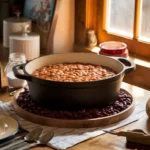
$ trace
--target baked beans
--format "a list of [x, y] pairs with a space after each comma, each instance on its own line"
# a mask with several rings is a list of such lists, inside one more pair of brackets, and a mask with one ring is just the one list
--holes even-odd
[[62, 63], [58, 64], [54, 64], [43, 67], [36, 70], [32, 73], [33, 76], [44, 79], [48, 80], [64, 82], [82, 82], [98, 80], [106, 79], [112, 77], [116, 75], [116, 72], [111, 69], [110, 68], [98, 65], [89, 64], [79, 63]]

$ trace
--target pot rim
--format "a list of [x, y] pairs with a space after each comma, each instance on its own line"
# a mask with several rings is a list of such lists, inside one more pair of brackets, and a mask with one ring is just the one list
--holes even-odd
[[116, 61], [122, 65], [123, 69], [118, 73], [114, 76], [112, 77], [100, 80], [89, 81], [81, 82], [67, 82], [55, 81], [43, 79], [36, 77], [30, 74], [26, 71], [26, 67], [28, 64], [29, 66], [32, 61], [33, 63], [33, 61], [43, 57], [47, 57], [53, 55], [58, 55], [73, 54], [81, 54], [85, 55], [83, 54], [89, 55], [93, 55], [97, 56], [97, 54], [89, 53], [85, 53], [74, 52], [70, 53], [66, 53], [52, 54], [44, 56], [42, 56], [30, 61], [31, 62], [26, 63], [23, 69], [23, 70], [25, 73], [27, 75], [32, 77], [32, 81], [34, 82], [35, 81], [37, 82], [38, 81], [42, 82], [40, 81], [46, 81], [50, 83], [64, 84], [65, 83], [72, 85], [79, 85], [85, 83], [83, 84], [95, 83], [100, 82], [102, 83], [108, 81], [106, 82], [115, 81], [125, 72], [125, 67], [122, 62], [121, 63], [118, 59], [117, 61], [117, 58], [110, 57], [108, 56], [100, 55], [98, 56], [104, 57], [110, 59], [112, 59]]

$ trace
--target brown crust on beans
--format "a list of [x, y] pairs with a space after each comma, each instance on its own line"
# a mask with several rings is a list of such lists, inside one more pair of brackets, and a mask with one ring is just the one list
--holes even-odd
[[61, 63], [59, 64], [54, 64], [43, 67], [36, 70], [32, 73], [33, 76], [44, 79], [48, 80], [64, 82], [83, 82], [99, 80], [106, 79], [112, 77], [116, 75], [116, 72], [109, 68], [103, 66], [90, 64], [78, 63]]

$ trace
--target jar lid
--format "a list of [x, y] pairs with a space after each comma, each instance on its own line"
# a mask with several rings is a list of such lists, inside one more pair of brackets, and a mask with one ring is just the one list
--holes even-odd
[[5, 21], [12, 23], [19, 23], [30, 22], [32, 20], [25, 18], [20, 17], [22, 18], [13, 17], [9, 17], [11, 18], [6, 18]]
[[29, 27], [29, 25], [27, 24], [25, 25], [20, 26], [22, 27], [22, 29], [21, 33], [16, 33], [10, 34], [9, 38], [11, 39], [20, 40], [30, 40], [39, 39], [39, 34], [35, 33], [31, 33]]
[[91, 29], [86, 32], [89, 34], [95, 34], [95, 31]]
[[18, 33], [10, 34], [9, 38], [11, 39], [20, 40], [33, 40], [37, 38], [39, 38], [39, 34], [35, 33], [31, 33], [33, 32], [26, 34], [28, 35], [21, 34], [23, 33]]
[[12, 53], [9, 55], [9, 59], [12, 61], [21, 61], [25, 62], [26, 60], [25, 54], [23, 53], [18, 53], [20, 52], [16, 53]]
[[20, 17], [21, 12], [20, 14], [20, 12], [16, 12], [16, 17], [11, 17], [4, 19], [4, 21], [12, 23], [19, 23], [30, 22], [31, 20], [27, 18]]

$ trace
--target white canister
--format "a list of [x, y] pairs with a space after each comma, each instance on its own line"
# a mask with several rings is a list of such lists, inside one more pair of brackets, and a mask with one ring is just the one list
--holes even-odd
[[7, 48], [9, 48], [9, 35], [13, 33], [18, 33], [22, 31], [22, 26], [29, 25], [30, 31], [31, 29], [31, 20], [26, 18], [19, 17], [19, 14], [17, 14], [17, 17], [13, 17], [4, 19], [3, 22], [3, 46]]
[[25, 33], [26, 34], [22, 33], [21, 34], [19, 33], [14, 33], [16, 34], [11, 34], [9, 40], [10, 38], [10, 47], [9, 52], [12, 53], [20, 52], [25, 54], [27, 62], [28, 61], [29, 61], [36, 58], [40, 56], [40, 36], [38, 34], [34, 33], [27, 33], [29, 34]]

